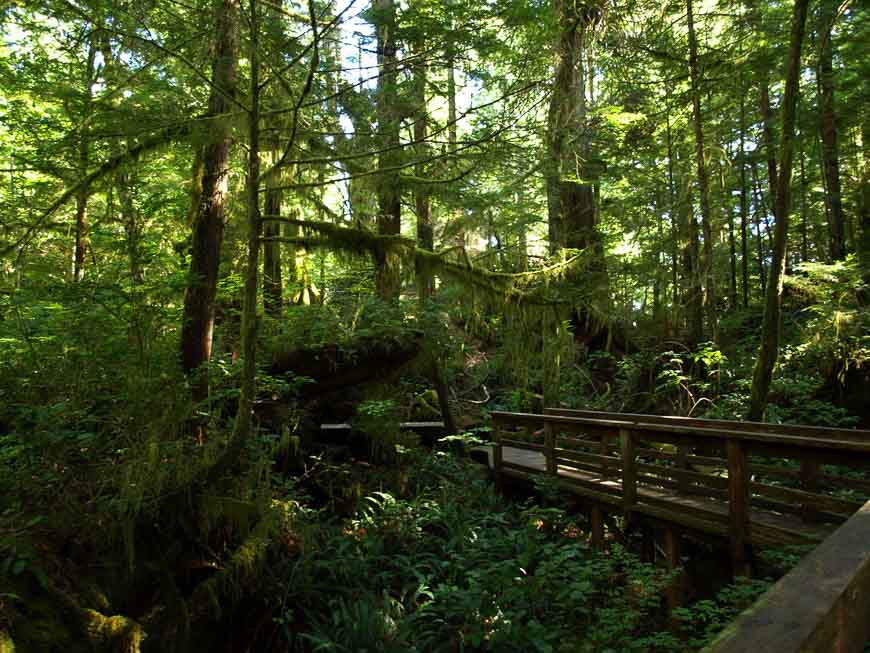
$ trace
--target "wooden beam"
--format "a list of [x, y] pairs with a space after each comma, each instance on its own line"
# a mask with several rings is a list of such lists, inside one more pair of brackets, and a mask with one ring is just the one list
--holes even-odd
[[733, 573], [735, 577], [740, 576], [748, 577], [750, 573], [748, 555], [749, 533], [749, 480], [747, 458], [745, 449], [741, 440], [727, 440], [729, 507], [729, 532]]
[[601, 507], [597, 503], [593, 503], [590, 512], [591, 542], [593, 548], [600, 551], [604, 549], [604, 528], [603, 513]]
[[553, 428], [550, 423], [545, 423], [544, 428], [544, 451], [546, 463], [546, 470], [548, 474], [555, 475], [557, 474], [557, 467], [555, 455], [555, 437]]
[[632, 431], [623, 428], [620, 432], [620, 441], [622, 456], [622, 479], [623, 507], [628, 518], [637, 500], [637, 474], [635, 448], [635, 440]]
[[682, 565], [681, 554], [681, 534], [679, 530], [671, 525], [667, 525], [665, 529], [665, 551], [668, 570], [675, 574], [670, 583], [667, 589], [667, 604], [669, 612], [682, 605], [683, 597], [683, 576], [682, 571], [678, 571]]

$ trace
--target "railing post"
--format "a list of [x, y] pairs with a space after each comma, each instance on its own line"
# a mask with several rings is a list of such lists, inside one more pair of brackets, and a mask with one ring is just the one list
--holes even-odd
[[[821, 464], [818, 460], [814, 460], [809, 458], [804, 458], [801, 462], [800, 475], [801, 489], [808, 492], [818, 492], [819, 488], [819, 478], [821, 471]], [[803, 503], [801, 515], [803, 520], [808, 521], [818, 520], [819, 512], [811, 503]]]
[[496, 486], [501, 490], [502, 484], [502, 464], [503, 456], [501, 439], [502, 440], [501, 430], [498, 421], [494, 419], [493, 422], [493, 474]]
[[604, 522], [602, 509], [597, 503], [593, 503], [591, 507], [590, 514], [591, 540], [593, 548], [600, 551], [604, 549]]
[[728, 464], [729, 519], [729, 530], [733, 571], [734, 576], [749, 576], [750, 572], [748, 556], [749, 518], [749, 479], [747, 457], [745, 446], [741, 440], [728, 438], [726, 445]]
[[683, 599], [683, 574], [681, 570], [677, 571], [680, 567], [682, 563], [681, 556], [681, 533], [675, 526], [668, 524], [665, 530], [665, 551], [667, 559], [668, 570], [675, 574], [667, 588], [667, 601], [669, 612], [681, 606]]
[[[689, 467], [688, 462], [688, 458], [690, 446], [688, 437], [684, 435], [680, 436], [677, 451], [677, 468], [682, 471], [688, 471]], [[684, 493], [688, 493], [689, 482], [687, 476], [684, 474], [679, 476], [678, 481], [678, 491]]]
[[548, 474], [557, 475], [557, 467], [555, 455], [555, 435], [552, 426], [549, 422], [545, 422], [544, 427], [544, 449], [546, 464], [546, 470]]
[[624, 512], [629, 515], [636, 502], [637, 494], [637, 480], [635, 454], [635, 441], [633, 432], [627, 429], [620, 429], [620, 442], [622, 457], [622, 482], [623, 502]]

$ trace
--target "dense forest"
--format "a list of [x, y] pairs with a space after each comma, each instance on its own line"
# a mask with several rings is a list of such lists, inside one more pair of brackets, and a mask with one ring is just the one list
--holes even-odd
[[662, 604], [673, 575], [634, 549], [623, 523], [611, 523], [604, 552], [588, 546], [588, 524], [560, 487], [543, 481], [528, 492], [499, 492], [470, 452], [491, 437], [491, 411], [537, 412], [553, 407], [870, 429], [870, 8], [859, 2], [831, 0], [624, 0], [10, 0], [0, 8], [0, 651], [698, 651], [802, 552], [771, 550], [761, 577], [732, 585], [718, 570], [715, 551], [699, 548], [692, 564], [705, 576], [680, 609]]

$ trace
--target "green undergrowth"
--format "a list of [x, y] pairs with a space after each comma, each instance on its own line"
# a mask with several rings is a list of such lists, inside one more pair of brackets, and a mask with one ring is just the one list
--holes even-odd
[[496, 493], [478, 467], [448, 453], [415, 454], [405, 469], [405, 491], [387, 485], [362, 497], [357, 510], [348, 519], [329, 519], [323, 511], [308, 509], [299, 554], [270, 568], [271, 586], [282, 597], [275, 618], [289, 650], [346, 652], [453, 651], [696, 651], [768, 585], [763, 582], [733, 586], [714, 598], [683, 609], [669, 617], [663, 601], [672, 575], [642, 561], [615, 542], [602, 554], [588, 546], [585, 524], [548, 500], [545, 507], [533, 501], [511, 502]]

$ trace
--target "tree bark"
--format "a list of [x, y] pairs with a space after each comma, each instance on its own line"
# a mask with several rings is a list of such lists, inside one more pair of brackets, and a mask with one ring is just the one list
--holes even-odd
[[709, 177], [705, 159], [705, 147], [700, 100], [700, 74], [698, 63], [697, 41], [694, 26], [693, 7], [692, 0], [686, 0], [689, 54], [689, 69], [692, 97], [694, 136], [695, 134], [697, 174], [704, 241], [703, 245], [704, 257], [704, 274], [706, 290], [706, 303], [709, 332], [715, 337], [717, 329], [717, 317], [715, 283], [713, 264], [713, 240], [712, 217], [710, 203]]
[[[400, 159], [400, 120], [398, 102], [396, 19], [396, 10], [394, 0], [373, 0], [372, 7], [377, 36], [378, 75], [376, 108], [380, 146], [385, 150], [378, 156], [378, 210], [377, 225], [379, 235], [399, 235], [401, 231], [401, 182], [399, 174], [395, 168]], [[379, 297], [387, 302], [397, 301], [401, 288], [401, 269], [398, 255], [388, 250], [382, 250], [376, 256], [376, 286]]]
[[[421, 59], [414, 65], [414, 90], [415, 100], [414, 139], [417, 144], [417, 155], [420, 161], [415, 167], [415, 175], [418, 180], [424, 179], [426, 174], [425, 165], [421, 162], [427, 158], [427, 148], [425, 142], [427, 135], [428, 111], [426, 95], [427, 79], [426, 63]], [[418, 247], [430, 251], [434, 251], [434, 229], [432, 221], [431, 199], [429, 191], [426, 185], [418, 183], [414, 190], [417, 219], [416, 227]], [[424, 301], [431, 296], [434, 290], [432, 274], [423, 267], [418, 266], [416, 272], [419, 299]]]
[[765, 298], [765, 309], [762, 330], [762, 340], [753, 376], [748, 420], [759, 421], [763, 418], [774, 368], [778, 357], [781, 326], [781, 312], [782, 280], [785, 266], [790, 205], [790, 192], [795, 124], [796, 103], [799, 81], [802, 42], [806, 23], [808, 0], [795, 0], [787, 65], [785, 86], [782, 103], [782, 134], [780, 146], [780, 159], [776, 198], [776, 223], [774, 239], [774, 253]]
[[838, 131], [834, 89], [832, 32], [838, 8], [838, 0], [821, 0], [820, 7], [818, 81], [819, 94], [820, 128], [822, 143], [822, 159], [825, 182], [825, 199], [829, 217], [830, 243], [830, 253], [832, 260], [842, 260], [846, 255], [845, 236], [845, 219], [842, 205], [839, 166]]
[[[78, 167], [79, 181], [87, 176], [90, 156], [89, 140], [90, 136], [89, 126], [92, 109], [92, 86], [95, 78], [96, 30], [91, 25], [91, 33], [88, 43], [88, 51], [84, 75], [84, 104], [78, 137]], [[76, 194], [75, 235], [73, 262], [73, 280], [77, 282], [83, 278], [87, 250], [89, 246], [87, 216], [87, 207], [89, 195], [89, 188], [85, 185]]]
[[208, 112], [210, 138], [203, 151], [202, 186], [198, 204], [193, 216], [191, 249], [190, 280], [185, 296], [182, 321], [181, 352], [183, 369], [191, 378], [194, 402], [201, 401], [208, 397], [208, 374], [199, 367], [210, 361], [215, 313], [215, 302], [229, 173], [229, 159], [231, 140], [230, 126], [227, 118], [236, 86], [239, 0], [219, 0], [216, 6], [215, 52]]
[[590, 180], [595, 176], [589, 164], [590, 153], [584, 74], [584, 48], [591, 17], [568, 0], [556, 0], [555, 4], [560, 30], [556, 51], [555, 79], [549, 108], [547, 137], [550, 154], [550, 168], [547, 173], [547, 187], [550, 251], [555, 253], [566, 247], [580, 249], [592, 248], [590, 262], [597, 264], [600, 242], [596, 230], [594, 189]]
[[741, 78], [740, 93], [740, 130], [739, 153], [738, 157], [740, 173], [740, 209], [741, 221], [740, 225], [741, 239], [741, 259], [742, 299], [744, 309], [749, 307], [749, 279], [748, 266], [749, 262], [748, 247], [748, 194], [746, 174], [745, 147], [746, 118], [744, 85]]
[[253, 408], [256, 395], [257, 311], [259, 282], [258, 278], [261, 222], [259, 205], [260, 185], [260, 104], [259, 19], [258, 0], [249, 0], [248, 15], [250, 28], [249, 51], [250, 68], [248, 165], [246, 191], [246, 205], [248, 234], [243, 307], [241, 325], [242, 361], [242, 373], [239, 402], [233, 434], [234, 442], [243, 442], [251, 435]]
[[[265, 313], [275, 319], [280, 318], [282, 312], [283, 298], [282, 263], [282, 250], [280, 241], [281, 231], [281, 222], [266, 220], [262, 227], [263, 237], [263, 300]], [[280, 215], [284, 191], [279, 188], [281, 181], [279, 175], [270, 175], [267, 181], [264, 208], [265, 215], [271, 217]]]

